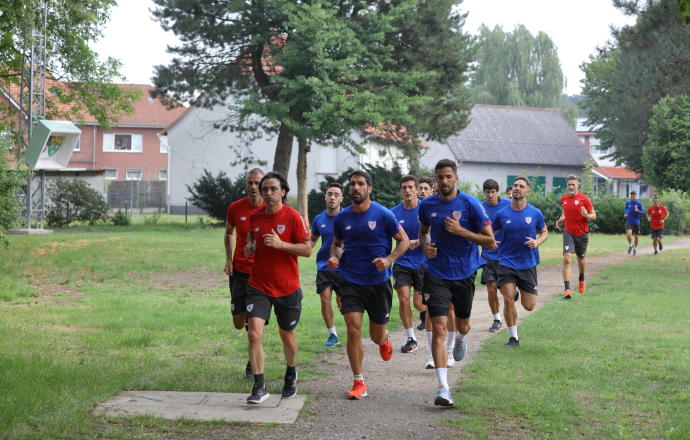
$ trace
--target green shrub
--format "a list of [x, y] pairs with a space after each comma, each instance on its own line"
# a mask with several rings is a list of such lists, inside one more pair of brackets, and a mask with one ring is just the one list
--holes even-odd
[[147, 225], [156, 225], [158, 224], [160, 220], [162, 215], [161, 212], [157, 212], [149, 216], [145, 216], [144, 219], [144, 224]]
[[10, 229], [16, 226], [20, 204], [17, 195], [22, 185], [26, 183], [26, 172], [11, 169], [7, 159], [11, 144], [9, 137], [0, 132], [0, 244], [7, 244], [5, 236], [5, 230]]
[[131, 217], [128, 213], [124, 212], [120, 209], [118, 209], [111, 219], [113, 225], [118, 226], [129, 226], [131, 223]]
[[225, 172], [221, 171], [215, 176], [206, 169], [204, 169], [203, 174], [198, 180], [191, 185], [186, 185], [188, 191], [191, 195], [186, 199], [191, 203], [204, 211], [213, 218], [221, 221], [225, 221], [227, 213], [227, 208], [230, 203], [243, 197], [246, 195], [246, 173], [241, 174], [232, 182]]
[[85, 182], [81, 180], [60, 179], [55, 180], [47, 189], [48, 201], [48, 206], [46, 214], [46, 219], [49, 227], [64, 227], [76, 222], [85, 222], [92, 225], [98, 222], [107, 220], [108, 206], [102, 195], [97, 191], [93, 189]]

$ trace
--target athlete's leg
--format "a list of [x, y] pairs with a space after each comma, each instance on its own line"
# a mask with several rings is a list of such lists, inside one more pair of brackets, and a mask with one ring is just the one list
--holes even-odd
[[639, 237], [639, 233], [636, 231], [634, 235], [634, 243], [635, 247], [638, 247]]
[[516, 283], [510, 282], [512, 283], [506, 283], [501, 286], [500, 289], [504, 302], [504, 315], [506, 323], [509, 327], [515, 326], [517, 322], [517, 312], [515, 306], [515, 295]]
[[567, 252], [563, 252], [563, 262], [562, 273], [564, 282], [568, 282], [570, 281], [571, 271], [571, 253]]
[[456, 316], [455, 322], [456, 320], [456, 325], [457, 331], [460, 335], [461, 339], [462, 338], [468, 334], [471, 328], [470, 322], [470, 318], [457, 318]]
[[298, 346], [295, 334], [295, 330], [286, 331], [288, 330], [279, 329], [279, 334], [281, 338], [283, 345], [283, 349], [285, 358], [288, 366], [293, 367], [296, 365], [297, 351]]
[[626, 229], [626, 237], [629, 244], [630, 245], [632, 245], [632, 229]]
[[577, 257], [579, 273], [582, 280], [584, 279], [584, 277], [586, 266], [586, 262], [584, 257], [578, 257], [580, 256]]
[[403, 325], [405, 329], [410, 329], [413, 325], [412, 318], [412, 314], [410, 306], [410, 301], [411, 285], [405, 285], [404, 286], [400, 286], [395, 289], [398, 295], [399, 301], [399, 314]]
[[414, 289], [413, 300], [413, 304], [416, 310], [422, 312], [422, 311], [426, 311], [426, 307], [423, 303], [423, 299], [421, 294], [422, 293], [416, 290], [418, 289]]
[[495, 281], [488, 281], [486, 285], [487, 287], [488, 300], [490, 308], [492, 315], [496, 315], [496, 314], [500, 313], [500, 303], [498, 297], [498, 290]]
[[335, 327], [334, 314], [332, 308], [332, 294], [333, 288], [329, 285], [320, 292], [321, 313], [325, 324], [328, 329]]
[[453, 351], [455, 347], [456, 341], [456, 332], [458, 328], [455, 322], [457, 322], [453, 304], [451, 304], [448, 315], [447, 328], [447, 333], [446, 344], [448, 359], [448, 366], [452, 366], [456, 363], [453, 357]]
[[344, 314], [344, 318], [347, 328], [347, 353], [353, 375], [362, 375], [362, 364], [364, 356], [364, 351], [361, 339], [361, 335], [362, 317], [363, 313], [359, 312], [349, 312]]
[[249, 345], [248, 349], [249, 353], [249, 358], [253, 371], [254, 375], [263, 374], [264, 370], [264, 360], [263, 337], [265, 322], [264, 318], [253, 317], [248, 319], [248, 324], [249, 328], [248, 333], [248, 339]]
[[533, 311], [537, 303], [537, 295], [535, 294], [530, 293], [526, 292], [521, 292], [521, 303], [524, 309], [528, 311]]
[[386, 324], [377, 324], [370, 321], [369, 323], [370, 333], [370, 337], [372, 341], [378, 345], [384, 345], [388, 339], [389, 335], [388, 330], [387, 332]]
[[431, 325], [433, 330], [432, 343], [432, 355], [436, 368], [447, 368], [448, 354], [446, 346], [446, 341], [448, 330], [447, 328], [448, 316], [438, 316], [431, 318]]

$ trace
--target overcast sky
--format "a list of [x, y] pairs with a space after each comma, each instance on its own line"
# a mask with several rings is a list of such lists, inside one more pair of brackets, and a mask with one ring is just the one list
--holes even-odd
[[[490, 27], [500, 25], [505, 30], [511, 30], [518, 24], [523, 24], [534, 34], [540, 31], [546, 32], [556, 44], [563, 71], [567, 81], [566, 91], [569, 95], [579, 93], [583, 76], [578, 66], [610, 39], [609, 27], [632, 23], [634, 19], [623, 15], [611, 5], [611, 0], [580, 0], [576, 2], [568, 0], [464, 0], [461, 9], [469, 13], [465, 30], [474, 35], [482, 22]], [[117, 58], [123, 63], [122, 71], [130, 83], [151, 83], [154, 64], [167, 64], [170, 58], [165, 49], [167, 45], [177, 43], [175, 36], [162, 30], [157, 22], [152, 21], [149, 11], [153, 6], [152, 0], [120, 0], [117, 7], [112, 10], [110, 21], [105, 30], [103, 38], [93, 46], [103, 57], [110, 56]]]

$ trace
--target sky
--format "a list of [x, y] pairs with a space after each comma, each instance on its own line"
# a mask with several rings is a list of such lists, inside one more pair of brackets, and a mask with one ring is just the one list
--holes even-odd
[[[584, 76], [578, 66], [610, 39], [610, 25], [619, 26], [634, 23], [634, 18], [625, 16], [613, 7], [610, 0], [475, 0], [464, 0], [460, 9], [468, 14], [464, 31], [475, 35], [480, 25], [485, 24], [490, 27], [501, 26], [505, 31], [509, 31], [519, 24], [523, 24], [534, 34], [543, 31], [549, 35], [557, 47], [562, 70], [566, 79], [566, 93], [570, 95], [579, 93]], [[175, 45], [178, 40], [173, 34], [164, 32], [158, 23], [153, 20], [149, 11], [154, 5], [152, 0], [120, 0], [111, 13], [110, 21], [103, 31], [103, 37], [92, 47], [104, 58], [109, 56], [119, 59], [123, 64], [121, 71], [129, 83], [150, 84], [154, 65], [167, 64], [171, 57], [166, 52], [166, 46]]]

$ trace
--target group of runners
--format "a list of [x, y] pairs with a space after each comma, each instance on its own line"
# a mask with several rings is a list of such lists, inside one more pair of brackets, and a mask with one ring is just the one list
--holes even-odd
[[[322, 317], [328, 330], [327, 347], [340, 344], [332, 306], [333, 292], [346, 326], [346, 347], [354, 382], [346, 397], [357, 400], [368, 395], [363, 372], [364, 356], [362, 325], [365, 311], [369, 320], [369, 338], [378, 345], [381, 358], [389, 362], [394, 352], [388, 329], [394, 289], [399, 299], [399, 314], [407, 337], [399, 351], [410, 354], [418, 349], [411, 306], [420, 312], [421, 324], [416, 328], [427, 331], [427, 368], [434, 369], [439, 383], [434, 402], [438, 406], [454, 406], [448, 383], [448, 368], [466, 355], [477, 270], [483, 267], [481, 282], [486, 285], [493, 322], [489, 331], [496, 332], [505, 328], [500, 313], [499, 291], [503, 300], [503, 315], [509, 331], [508, 347], [519, 347], [516, 302], [530, 312], [537, 303], [539, 248], [549, 237], [543, 213], [527, 202], [532, 186], [527, 177], [516, 177], [502, 199], [498, 182], [490, 178], [483, 183], [484, 201], [456, 189], [459, 178], [455, 161], [444, 159], [435, 164], [434, 178], [406, 176], [400, 182], [401, 203], [389, 210], [371, 199], [373, 184], [370, 174], [360, 170], [350, 173], [347, 189], [353, 204], [342, 209], [344, 187], [336, 181], [326, 185], [326, 209], [314, 218], [310, 232], [300, 214], [285, 203], [289, 188], [286, 178], [278, 173], [251, 169], [247, 175], [247, 196], [228, 206], [225, 238], [226, 260], [225, 271], [229, 276], [234, 327], [247, 329], [249, 353], [245, 376], [254, 382], [248, 404], [259, 404], [269, 397], [264, 378], [263, 331], [274, 308], [286, 362], [282, 399], [297, 395], [297, 342], [295, 331], [300, 318], [302, 297], [297, 260], [298, 256], [308, 257], [318, 241], [316, 291], [320, 296]], [[568, 176], [566, 194], [561, 198], [562, 212], [555, 225], [563, 228], [563, 264], [564, 298], [571, 299], [570, 274], [571, 253], [576, 253], [579, 270], [579, 292], [585, 293], [585, 259], [589, 221], [597, 219], [591, 201], [579, 191], [578, 177]], [[645, 212], [638, 208], [626, 208], [626, 214]]]

